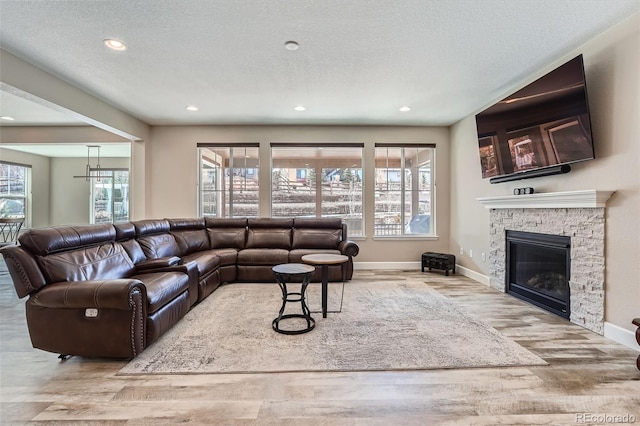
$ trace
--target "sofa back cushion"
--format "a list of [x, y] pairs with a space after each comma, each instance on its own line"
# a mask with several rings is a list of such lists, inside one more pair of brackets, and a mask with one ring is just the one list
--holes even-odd
[[96, 224], [94, 225], [62, 226], [29, 229], [22, 234], [19, 239], [22, 249], [33, 255], [47, 283], [66, 281], [91, 280], [97, 278], [120, 278], [128, 276], [132, 273], [134, 266], [131, 259], [124, 250], [120, 243], [115, 242], [117, 232], [112, 224]]
[[135, 226], [130, 222], [124, 222], [118, 223], [113, 225], [116, 233], [116, 241], [124, 241], [129, 240], [135, 238], [136, 234]]
[[136, 264], [147, 259], [147, 258], [138, 241], [134, 239], [130, 239], [125, 241], [120, 242], [124, 249], [132, 260], [134, 264]]
[[209, 237], [205, 228], [205, 222], [204, 218], [196, 218], [192, 219], [168, 219], [170, 225], [170, 229], [178, 245], [180, 251], [180, 255], [183, 256], [196, 252], [210, 249]]
[[170, 225], [168, 220], [163, 219], [161, 220], [142, 220], [132, 222], [136, 230], [136, 238], [143, 252], [148, 259], [153, 259], [172, 256], [180, 256], [180, 250], [174, 237], [170, 232]]
[[338, 249], [339, 244], [343, 239], [343, 226], [341, 218], [294, 218], [294, 224], [292, 245], [292, 249]]
[[210, 249], [209, 237], [205, 228], [200, 230], [194, 230], [172, 231], [172, 232], [180, 251], [180, 255], [183, 256], [196, 252]]
[[116, 232], [116, 241], [121, 244], [133, 262], [135, 264], [136, 264], [147, 259], [139, 244], [135, 239], [136, 233], [136, 228], [132, 222], [125, 222], [121, 223], [113, 224]]
[[20, 235], [19, 240], [21, 246], [36, 255], [45, 256], [53, 253], [66, 251], [93, 245], [97, 245], [110, 242], [115, 241], [116, 232], [112, 224], [98, 224], [94, 225], [62, 226], [29, 229]]
[[162, 234], [148, 235], [142, 237], [138, 237], [137, 240], [147, 259], [154, 259], [173, 256], [180, 256], [180, 250], [176, 240], [171, 233]]
[[209, 238], [211, 249], [226, 248], [232, 248], [240, 250], [245, 248], [246, 243], [247, 225], [247, 218], [205, 218], [205, 224]]
[[291, 239], [293, 219], [265, 218], [249, 218], [248, 222], [247, 241], [246, 248], [273, 248], [291, 250]]
[[293, 238], [292, 249], [338, 249], [339, 244], [342, 240], [342, 229], [310, 229], [305, 228], [299, 229], [293, 229]]
[[145, 220], [140, 220], [131, 222], [134, 226], [136, 232], [136, 236], [140, 237], [140, 236], [156, 234], [163, 233], [168, 233], [170, 230], [170, 225], [167, 219], [147, 219]]
[[171, 231], [188, 230], [205, 229], [205, 218], [179, 218], [177, 219], [165, 219], [168, 221]]
[[131, 275], [134, 270], [134, 264], [120, 243], [111, 242], [109, 243], [56, 253], [44, 256], [37, 256], [38, 263], [48, 283], [67, 281], [81, 281], [99, 279], [105, 280], [123, 278]]

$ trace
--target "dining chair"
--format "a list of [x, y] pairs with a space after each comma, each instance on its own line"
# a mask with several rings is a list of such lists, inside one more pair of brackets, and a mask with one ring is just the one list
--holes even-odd
[[0, 218], [0, 247], [4, 246], [9, 245], [17, 244], [18, 236], [21, 228], [24, 222], [24, 218]]

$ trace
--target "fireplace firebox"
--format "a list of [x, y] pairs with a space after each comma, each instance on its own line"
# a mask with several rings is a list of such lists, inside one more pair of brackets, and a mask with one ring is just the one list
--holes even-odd
[[569, 289], [570, 271], [570, 237], [517, 231], [506, 230], [506, 291], [511, 295], [540, 307], [564, 318], [570, 318], [570, 293]]

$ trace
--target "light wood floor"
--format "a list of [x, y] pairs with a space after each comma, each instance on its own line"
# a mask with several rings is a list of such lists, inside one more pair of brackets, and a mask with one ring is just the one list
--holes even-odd
[[477, 316], [547, 361], [550, 366], [395, 372], [176, 375], [150, 376], [115, 376], [126, 361], [96, 360], [73, 358], [61, 363], [54, 354], [33, 349], [28, 338], [22, 301], [18, 300], [12, 287], [0, 287], [0, 422], [4, 424], [149, 425], [181, 423], [227, 425], [449, 425], [543, 424], [547, 425], [604, 424], [598, 420], [633, 420], [640, 425], [640, 373], [635, 366], [636, 352], [614, 342], [499, 292], [460, 276], [446, 277], [439, 272], [355, 271], [359, 278], [382, 279], [386, 276], [397, 279], [400, 274], [424, 279], [431, 286], [454, 301], [463, 309]]

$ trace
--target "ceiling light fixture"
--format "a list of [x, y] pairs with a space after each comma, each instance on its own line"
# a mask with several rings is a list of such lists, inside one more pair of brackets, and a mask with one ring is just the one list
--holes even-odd
[[411, 107], [407, 106], [403, 106], [399, 108], [399, 111], [402, 112], [407, 112], [411, 110]]
[[111, 49], [118, 51], [123, 51], [127, 49], [126, 45], [122, 42], [118, 40], [114, 39], [104, 39], [104, 44]]
[[299, 48], [299, 44], [297, 42], [293, 41], [286, 41], [284, 45], [287, 50], [293, 51], [298, 49]]
[[[97, 145], [87, 145], [87, 163], [85, 167], [85, 175], [77, 175], [72, 177], [77, 178], [85, 178], [86, 182], [93, 178], [95, 178], [97, 182], [101, 181], [100, 151], [101, 146]], [[97, 162], [95, 167], [91, 167], [90, 160], [91, 149], [97, 148]], [[91, 173], [92, 170], [95, 171], [95, 175]]]
[[295, 106], [294, 109], [296, 111], [304, 111], [307, 109], [303, 106], [299, 105], [300, 106]]
[[9, 116], [0, 116], [0, 119], [10, 121], [14, 121], [14, 118]]
[[191, 105], [187, 106], [186, 105], [185, 109], [191, 112], [194, 112], [199, 110], [199, 108], [195, 106]]

